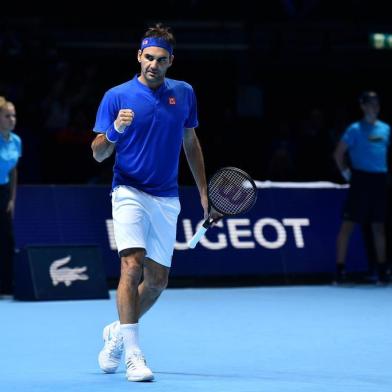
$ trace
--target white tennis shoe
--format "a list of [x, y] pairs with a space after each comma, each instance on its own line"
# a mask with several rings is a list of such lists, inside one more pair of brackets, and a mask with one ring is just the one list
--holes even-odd
[[145, 359], [141, 351], [137, 350], [132, 353], [126, 360], [126, 365], [127, 369], [126, 374], [128, 381], [152, 381], [154, 378], [152, 371], [147, 367]]
[[99, 365], [103, 372], [108, 373], [112, 373], [116, 372], [121, 360], [122, 354], [124, 349], [123, 340], [120, 331], [120, 325], [119, 321], [116, 321], [104, 327], [103, 332], [104, 347], [100, 352], [98, 358]]

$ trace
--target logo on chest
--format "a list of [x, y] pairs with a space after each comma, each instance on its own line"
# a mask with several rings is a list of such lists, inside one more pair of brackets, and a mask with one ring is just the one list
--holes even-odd
[[175, 97], [169, 97], [168, 99], [168, 103], [171, 105], [176, 105], [176, 101]]
[[369, 135], [368, 138], [369, 141], [374, 142], [380, 142], [384, 140], [383, 136], [381, 135]]

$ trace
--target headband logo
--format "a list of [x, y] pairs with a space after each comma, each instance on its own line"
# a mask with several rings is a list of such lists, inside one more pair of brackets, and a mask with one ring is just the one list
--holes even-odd
[[146, 38], [142, 40], [141, 45], [141, 50], [145, 49], [146, 47], [157, 46], [155, 47], [160, 47], [166, 49], [169, 53], [171, 56], [173, 53], [173, 48], [171, 44], [167, 41], [164, 39], [160, 37], [152, 37], [150, 38]]

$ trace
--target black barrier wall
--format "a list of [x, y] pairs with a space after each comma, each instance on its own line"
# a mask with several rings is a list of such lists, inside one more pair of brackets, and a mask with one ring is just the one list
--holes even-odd
[[14, 286], [14, 298], [20, 300], [57, 300], [80, 299], [105, 299], [109, 297], [106, 275], [103, 266], [100, 248], [95, 245], [55, 245], [29, 245], [24, 247], [17, 254], [15, 261]]

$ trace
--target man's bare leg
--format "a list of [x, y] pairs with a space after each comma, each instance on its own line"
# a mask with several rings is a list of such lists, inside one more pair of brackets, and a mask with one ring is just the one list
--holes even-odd
[[145, 314], [153, 305], [167, 286], [168, 282], [169, 273], [170, 269], [152, 260], [153, 259], [146, 258], [145, 260], [143, 274], [143, 282], [139, 285], [138, 290], [138, 295], [140, 302], [140, 312], [139, 317]]
[[152, 372], [147, 366], [139, 344], [139, 328], [140, 306], [140, 301], [138, 289], [142, 276], [143, 267], [145, 256], [145, 249], [133, 248], [121, 252], [121, 273], [120, 280], [117, 292], [117, 304], [120, 321], [120, 330], [124, 346], [127, 370], [126, 374], [129, 381], [151, 381], [154, 377]]
[[143, 264], [145, 255], [144, 249], [134, 248], [123, 252], [121, 258], [121, 274], [117, 292], [117, 306], [121, 325], [122, 324], [133, 324], [138, 322], [140, 311], [140, 302], [138, 288], [142, 275]]

